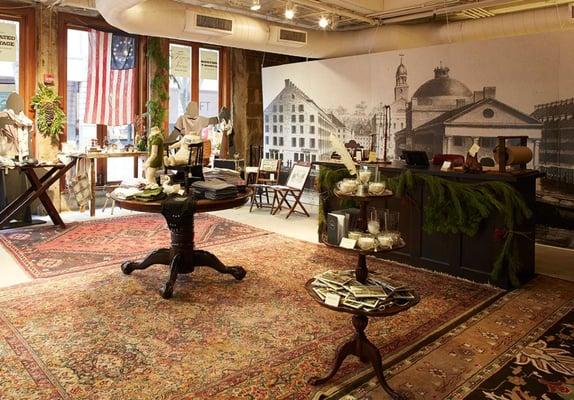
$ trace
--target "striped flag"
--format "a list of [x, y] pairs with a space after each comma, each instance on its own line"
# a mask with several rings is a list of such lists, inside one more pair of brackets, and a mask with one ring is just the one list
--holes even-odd
[[136, 58], [136, 38], [90, 29], [89, 34], [89, 56], [86, 107], [84, 118], [84, 123], [114, 126], [131, 124], [133, 120], [135, 94], [134, 85]]

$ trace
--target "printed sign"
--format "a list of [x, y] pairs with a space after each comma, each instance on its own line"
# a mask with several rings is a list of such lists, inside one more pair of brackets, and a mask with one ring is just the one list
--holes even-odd
[[173, 76], [180, 77], [191, 77], [191, 48], [187, 47], [179, 46], [170, 46], [170, 72]]
[[17, 51], [18, 41], [16, 33], [16, 24], [2, 22], [0, 25], [0, 61], [15, 62], [17, 61]]
[[219, 52], [215, 51], [200, 49], [200, 79], [204, 79], [217, 80], [218, 76], [218, 58]]

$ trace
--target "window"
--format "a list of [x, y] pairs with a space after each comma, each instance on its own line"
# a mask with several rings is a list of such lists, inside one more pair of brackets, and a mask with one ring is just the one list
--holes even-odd
[[301, 114], [299, 116], [299, 121], [300, 123], [304, 123], [304, 116], [305, 115]]
[[313, 123], [314, 123], [314, 115], [310, 115], [309, 119], [310, 117], [310, 122]]
[[266, 135], [265, 138], [265, 144], [268, 145], [269, 145], [269, 136]]
[[279, 105], [279, 112], [282, 113], [283, 111], [283, 105]]
[[313, 138], [311, 138], [309, 143], [309, 147], [311, 148], [315, 148], [315, 139]]
[[269, 116], [267, 113], [265, 116], [265, 122], [269, 122]]
[[269, 152], [266, 152], [265, 154], [265, 158], [267, 159], [271, 158], [269, 156]]
[[486, 149], [493, 149], [497, 146], [497, 142], [499, 140], [495, 137], [483, 137], [481, 138], [480, 139], [480, 146]]
[[292, 138], [291, 146], [294, 147], [298, 146], [297, 145], [297, 140], [296, 138]]
[[285, 122], [284, 121], [282, 113], [280, 116], [279, 114], [279, 122], [281, 123]]
[[279, 146], [284, 146], [284, 139], [283, 137], [279, 137]]
[[483, 110], [483, 116], [488, 119], [493, 118], [494, 116], [494, 110], [491, 109], [491, 108], [487, 108]]
[[275, 125], [273, 125], [273, 133], [277, 133], [277, 126]]
[[295, 99], [295, 95], [293, 94], [291, 94], [291, 99], [294, 100]]
[[276, 146], [277, 146], [277, 137], [273, 137], [273, 145]]
[[6, 101], [11, 92], [19, 92], [20, 81], [19, 77], [20, 73], [20, 39], [19, 35], [20, 27], [20, 22], [11, 20], [0, 19], [0, 24], [3, 28], [3, 31], [7, 33], [11, 38], [5, 40], [8, 42], [14, 44], [14, 51], [5, 50], [6, 54], [0, 62], [0, 75], [1, 79], [0, 84], [0, 110], [4, 110], [6, 106]]
[[279, 132], [282, 133], [283, 133], [283, 125], [280, 125], [279, 128]]
[[304, 110], [304, 105], [302, 104], [300, 104], [298, 108], [299, 113], [300, 112], [303, 112]]
[[303, 148], [304, 146], [305, 148], [305, 139], [303, 138], [299, 138], [299, 147]]
[[312, 154], [311, 157], [312, 162], [315, 162], [316, 160], [316, 155], [314, 154]]
[[300, 133], [303, 134], [304, 132], [304, 128], [302, 124], [300, 127]]
[[404, 128], [404, 124], [402, 121], [400, 124], [400, 128], [403, 129]]
[[190, 46], [170, 43], [169, 49], [170, 53], [170, 66], [169, 93], [169, 110], [168, 114], [169, 124], [169, 131], [172, 131], [179, 116], [185, 112], [188, 104], [191, 100], [191, 92], [192, 88], [191, 75], [192, 47]]
[[219, 50], [200, 48], [199, 51], [199, 114], [203, 116], [214, 116], [219, 114]]
[[459, 136], [454, 136], [454, 145], [457, 146], [463, 146], [463, 137]]
[[298, 159], [298, 153], [294, 153], [294, 161], [296, 161], [297, 163]]
[[313, 125], [309, 127], [309, 132], [310, 134], [314, 134], [315, 132], [315, 125], [314, 127]]
[[273, 111], [274, 113], [277, 112], [277, 105], [273, 105]]
[[291, 108], [291, 111], [294, 112], [296, 111], [295, 105], [293, 104]]
[[291, 133], [294, 134], [296, 133], [296, 126], [292, 125], [291, 128]]
[[296, 115], [291, 115], [291, 121], [292, 123], [296, 123]]
[[269, 125], [265, 125], [265, 132], [268, 133], [269, 131]]
[[273, 122], [276, 123], [277, 121], [277, 115], [273, 115]]

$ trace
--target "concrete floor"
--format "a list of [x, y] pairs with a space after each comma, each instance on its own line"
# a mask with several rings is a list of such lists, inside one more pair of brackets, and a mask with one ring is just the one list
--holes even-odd
[[[318, 207], [313, 204], [304, 204], [312, 217], [308, 217], [293, 214], [289, 219], [285, 219], [286, 211], [273, 216], [269, 214], [269, 208], [255, 209], [250, 214], [248, 205], [238, 208], [211, 213], [231, 220], [250, 225], [297, 239], [317, 243], [317, 217]], [[568, 280], [574, 281], [574, 250], [536, 244], [536, 269], [538, 273]], [[0, 287], [5, 287], [31, 280], [7, 251], [0, 246]], [[83, 221], [91, 219], [88, 212], [69, 211], [61, 214], [63, 219], [67, 223], [75, 221]], [[104, 213], [98, 208], [95, 218], [112, 218], [110, 207]], [[135, 212], [120, 209], [116, 207], [113, 217], [135, 214]], [[314, 199], [310, 197], [309, 202], [314, 203]], [[48, 217], [40, 217], [45, 219], [50, 223]]]

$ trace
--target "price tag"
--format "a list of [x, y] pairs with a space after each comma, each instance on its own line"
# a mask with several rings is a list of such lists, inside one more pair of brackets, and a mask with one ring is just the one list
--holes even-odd
[[451, 161], [444, 161], [441, 167], [441, 171], [446, 171], [450, 170], [452, 163]]
[[475, 157], [479, 150], [480, 150], [480, 146], [476, 143], [471, 146], [471, 147], [468, 151], [469, 154], [473, 157]]
[[357, 240], [348, 238], [342, 238], [339, 246], [343, 248], [350, 249], [354, 249], [356, 244]]
[[327, 293], [324, 301], [325, 303], [326, 304], [334, 307], [338, 307], [339, 306], [340, 298], [341, 298], [338, 294], [332, 293]]

